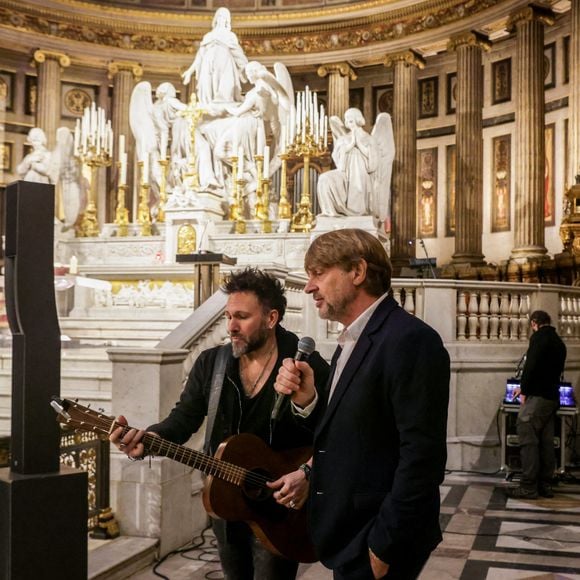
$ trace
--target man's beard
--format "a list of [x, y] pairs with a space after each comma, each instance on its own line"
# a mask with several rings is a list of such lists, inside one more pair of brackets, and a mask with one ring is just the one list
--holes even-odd
[[[268, 327], [264, 324], [256, 333], [240, 343], [236, 343], [232, 342], [233, 356], [236, 358], [240, 358], [241, 356], [257, 350], [266, 344], [268, 337]], [[242, 336], [238, 334], [229, 335], [231, 336]]]

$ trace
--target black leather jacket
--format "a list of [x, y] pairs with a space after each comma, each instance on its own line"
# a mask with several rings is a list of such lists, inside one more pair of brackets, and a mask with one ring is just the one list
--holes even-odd
[[[180, 444], [185, 443], [202, 425], [207, 413], [214, 365], [220, 347], [214, 347], [201, 353], [190, 372], [187, 382], [178, 402], [167, 418], [157, 424], [152, 425], [146, 430], [155, 432], [165, 439]], [[294, 358], [297, 349], [298, 337], [278, 325], [276, 333], [278, 345], [278, 359], [273, 371], [263, 389], [263, 395], [269, 399], [269, 413], [264, 418], [258, 434], [274, 449], [288, 449], [307, 446], [312, 444], [314, 430], [324, 405], [318, 405], [307, 420], [296, 418], [291, 410], [289, 400], [284, 401], [275, 425], [271, 426], [270, 416], [276, 397], [273, 385], [283, 358]], [[238, 434], [241, 420], [242, 404], [240, 389], [236, 386], [238, 379], [238, 361], [231, 355], [226, 366], [226, 375], [223, 386], [210, 444], [210, 452], [214, 453], [221, 442], [231, 435]], [[324, 401], [329, 371], [329, 366], [316, 350], [310, 357], [308, 362], [314, 370], [316, 389]], [[269, 437], [262, 436], [265, 432], [269, 433]]]

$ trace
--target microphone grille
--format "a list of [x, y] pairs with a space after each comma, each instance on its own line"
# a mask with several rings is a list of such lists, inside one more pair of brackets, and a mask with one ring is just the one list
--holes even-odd
[[302, 353], [310, 356], [315, 349], [315, 341], [310, 337], [302, 337], [298, 343], [297, 350]]

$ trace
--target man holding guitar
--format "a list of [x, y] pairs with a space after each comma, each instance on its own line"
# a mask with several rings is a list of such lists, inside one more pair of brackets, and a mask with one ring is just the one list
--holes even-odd
[[439, 485], [443, 481], [446, 458], [446, 430], [450, 372], [450, 359], [438, 334], [423, 322], [403, 310], [390, 295], [391, 264], [383, 247], [377, 239], [363, 230], [342, 229], [320, 235], [312, 243], [305, 256], [305, 269], [309, 277], [305, 291], [312, 295], [321, 319], [340, 321], [344, 326], [332, 363], [329, 395], [319, 397], [306, 363], [286, 360], [276, 380], [276, 390], [301, 408], [326, 406], [325, 414], [316, 427], [309, 496], [309, 523], [315, 548], [323, 564], [332, 569], [336, 580], [366, 580], [385, 577], [389, 580], [410, 580], [417, 577], [432, 551], [441, 540], [439, 521]]
[[[303, 507], [308, 493], [307, 468], [301, 465], [310, 455], [310, 450], [298, 454], [293, 451], [312, 444], [314, 429], [323, 409], [300, 415], [290, 408], [290, 401], [283, 401], [275, 421], [270, 419], [276, 400], [274, 381], [283, 359], [295, 357], [299, 339], [280, 325], [286, 309], [286, 300], [282, 286], [277, 279], [259, 270], [248, 268], [229, 277], [223, 289], [229, 295], [225, 311], [227, 328], [232, 344], [205, 350], [197, 359], [178, 402], [167, 418], [145, 430], [177, 445], [185, 443], [201, 426], [207, 415], [210, 434], [206, 441], [206, 451], [218, 457], [224, 441], [233, 435], [252, 433], [289, 461], [287, 471], [277, 465], [271, 478], [257, 471], [244, 475], [243, 490], [243, 504], [239, 519], [254, 520], [265, 525], [249, 527], [244, 521], [211, 520], [217, 540], [222, 567], [227, 580], [290, 580], [296, 577], [298, 562], [274, 554], [257, 541], [252, 529], [271, 550], [284, 554], [278, 547], [285, 538], [268, 541], [267, 521], [270, 516], [275, 520], [304, 517]], [[142, 441], [146, 431], [127, 428], [125, 417], [119, 417], [110, 437], [112, 443], [134, 460], [143, 458], [149, 450]], [[314, 372], [313, 387], [322, 397], [329, 373], [328, 365], [316, 351], [309, 357], [309, 366]], [[211, 515], [227, 512], [227, 507], [218, 506], [220, 493], [216, 492], [214, 496], [204, 495], [204, 502]], [[220, 486], [225, 504], [231, 500], [228, 481]], [[264, 480], [267, 497], [257, 490]], [[285, 477], [273, 486], [270, 482], [286, 473]], [[232, 466], [232, 482], [240, 470]], [[246, 517], [245, 511], [255, 509], [255, 516]], [[286, 541], [299, 543], [302, 538], [290, 537]]]

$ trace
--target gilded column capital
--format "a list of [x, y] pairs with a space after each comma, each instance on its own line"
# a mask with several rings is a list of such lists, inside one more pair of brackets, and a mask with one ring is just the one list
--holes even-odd
[[108, 63], [108, 78], [113, 79], [115, 75], [121, 71], [127, 71], [131, 72], [135, 80], [140, 79], [143, 75], [143, 66], [139, 63], [127, 61], [112, 61]]
[[447, 49], [450, 53], [456, 51], [461, 46], [474, 46], [479, 47], [487, 52], [491, 49], [491, 44], [487, 36], [475, 31], [470, 31], [458, 34], [451, 37], [447, 45]]
[[40, 64], [44, 63], [48, 59], [57, 60], [60, 66], [63, 68], [70, 66], [71, 62], [69, 56], [63, 53], [39, 49], [37, 49], [33, 55], [33, 60], [35, 64]]
[[393, 67], [397, 63], [403, 63], [408, 66], [414, 66], [422, 70], [425, 66], [425, 60], [416, 52], [412, 50], [407, 50], [387, 55], [383, 62], [384, 66], [389, 67]]
[[533, 3], [514, 12], [509, 16], [506, 28], [510, 32], [514, 31], [518, 23], [535, 21], [539, 21], [547, 25], [553, 25], [555, 20], [555, 16], [553, 11], [547, 6]]
[[334, 63], [322, 65], [317, 69], [317, 75], [323, 78], [331, 74], [338, 74], [343, 77], [348, 76], [350, 80], [354, 81], [358, 78], [353, 68], [346, 62], [342, 62], [340, 63]]

